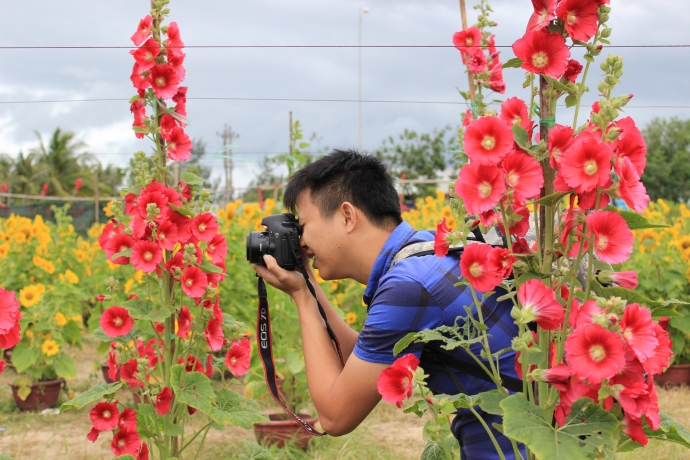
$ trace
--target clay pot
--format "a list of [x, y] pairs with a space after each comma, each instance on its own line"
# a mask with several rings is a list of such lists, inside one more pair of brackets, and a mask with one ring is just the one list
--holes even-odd
[[64, 379], [60, 378], [56, 380], [38, 382], [31, 384], [31, 391], [25, 400], [21, 400], [18, 395], [19, 386], [10, 384], [15, 402], [21, 411], [41, 411], [45, 409], [54, 407], [58, 399], [62, 387], [66, 383]]
[[675, 364], [671, 366], [663, 373], [654, 377], [654, 380], [656, 384], [662, 387], [670, 387], [684, 385], [690, 385], [690, 364]]
[[[295, 446], [305, 450], [307, 449], [309, 441], [313, 436], [304, 430], [301, 425], [286, 414], [282, 413], [278, 414], [268, 414], [270, 421], [254, 424], [254, 431], [257, 440], [260, 444], [274, 446], [281, 448], [285, 446], [286, 442], [290, 442]], [[314, 425], [318, 419], [314, 418], [307, 414], [299, 414], [300, 417], [311, 425]]]
[[108, 373], [109, 369], [109, 365], [107, 363], [103, 363], [101, 366], [103, 376], [106, 383], [110, 384], [120, 380], [120, 370], [118, 367], [117, 376], [116, 374], [117, 380], [114, 380], [109, 377]]
[[12, 351], [14, 347], [10, 348], [3, 351], [3, 356], [4, 360], [7, 364], [11, 364], [11, 359], [13, 351]]

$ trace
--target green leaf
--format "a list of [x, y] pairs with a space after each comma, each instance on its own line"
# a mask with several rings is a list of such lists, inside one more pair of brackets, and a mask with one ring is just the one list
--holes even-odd
[[12, 363], [15, 367], [16, 372], [20, 374], [24, 372], [38, 361], [40, 354], [39, 350], [30, 347], [25, 344], [20, 342], [13, 350]]
[[14, 458], [4, 454], [0, 454], [0, 460], [15, 460]]
[[247, 449], [248, 455], [241, 453], [239, 459], [242, 460], [273, 460], [273, 457], [270, 451], [255, 443], [248, 440], [244, 440], [245, 448]]
[[205, 180], [197, 175], [187, 171], [185, 171], [181, 173], [181, 178], [186, 184], [198, 186], [203, 184]]
[[248, 399], [241, 395], [224, 388], [215, 393], [215, 402], [209, 415], [212, 420], [222, 425], [229, 424], [247, 429], [250, 429], [254, 424], [267, 420], [267, 417], [260, 412], [260, 408], [254, 400]]
[[510, 396], [508, 394], [501, 392], [497, 390], [493, 390], [486, 392], [479, 394], [480, 400], [479, 405], [482, 410], [488, 413], [496, 415], [503, 415], [503, 410], [500, 405], [501, 401]]
[[118, 456], [113, 459], [114, 460], [137, 460], [136, 457], [133, 456], [129, 454], [123, 454], [125, 455]]
[[53, 363], [57, 376], [66, 379], [72, 379], [76, 378], [76, 362], [71, 356], [64, 353], [60, 353], [53, 358]]
[[504, 410], [503, 425], [504, 433], [509, 437], [526, 445], [539, 460], [586, 460], [594, 449], [606, 446], [613, 448], [616, 444], [615, 433], [619, 422], [616, 417], [594, 403], [591, 399], [581, 398], [573, 404], [572, 411], [563, 427], [555, 428], [551, 420], [547, 420], [541, 408], [526, 400], [524, 394], [515, 394], [504, 399], [499, 405]]
[[621, 297], [621, 299], [626, 300], [628, 304], [633, 303], [638, 303], [650, 309], [654, 318], [665, 316], [682, 316], [668, 307], [671, 305], [687, 305], [688, 303], [683, 301], [679, 301], [674, 299], [661, 302], [649, 299], [631, 290], [620, 287], [604, 287], [597, 282], [592, 282], [592, 290], [599, 296], [607, 299], [611, 297]]
[[195, 215], [193, 211], [184, 207], [178, 206], [168, 203], [168, 206], [179, 213], [185, 216], [190, 217], [194, 217]]
[[393, 354], [397, 356], [400, 353], [408, 347], [411, 343], [415, 341], [417, 334], [416, 332], [411, 332], [398, 341], [395, 345], [393, 350]]
[[565, 98], [565, 102], [566, 108], [569, 108], [575, 106], [577, 103], [577, 96], [570, 94]]
[[113, 338], [109, 337], [102, 328], [103, 327], [99, 327], [95, 329], [94, 329], [93, 333], [92, 333], [94, 337], [102, 341], [107, 342], [109, 343], [113, 341]]
[[197, 372], [185, 372], [185, 366], [178, 364], [171, 367], [171, 377], [170, 384], [176, 397], [178, 402], [188, 405], [199, 410], [206, 415], [210, 415], [214, 409], [212, 402], [215, 396], [208, 377], [201, 373]]
[[528, 145], [527, 145], [529, 137], [527, 131], [519, 125], [517, 124], [512, 126], [512, 130], [515, 142], [519, 146], [523, 149], [528, 149]]
[[622, 216], [626, 222], [627, 226], [632, 230], [638, 230], [652, 228], [668, 228], [670, 225], [660, 224], [654, 224], [649, 222], [646, 218], [639, 214], [633, 211], [629, 211], [620, 209], [614, 206], [608, 206], [603, 209], [616, 212]]
[[569, 194], [569, 192], [557, 192], [544, 196], [535, 202], [543, 206], [552, 207], [556, 205], [563, 197]]
[[110, 259], [110, 260], [114, 260], [121, 257], [130, 257], [132, 253], [132, 248], [127, 248], [113, 255]]
[[63, 332], [64, 340], [69, 343], [73, 345], [81, 341], [81, 329], [78, 323], [74, 321], [69, 321], [64, 327], [62, 331]]
[[510, 59], [502, 65], [502, 68], [520, 68], [522, 65], [524, 61], [521, 59], [517, 58], [513, 58], [511, 59]]
[[670, 416], [662, 411], [659, 411], [660, 419], [661, 420], [659, 430], [653, 431], [645, 422], [644, 431], [648, 438], [651, 438], [669, 441], [680, 444], [690, 449], [690, 432], [682, 425]]
[[583, 57], [587, 62], [592, 63], [594, 62], [594, 58], [593, 56], [589, 54], [585, 54]]
[[164, 434], [171, 436], [180, 436], [184, 434], [184, 428], [179, 425], [174, 424], [170, 423], [167, 428], [167, 429], [164, 430]]
[[544, 76], [554, 89], [565, 92], [566, 93], [570, 93], [571, 89], [567, 86], [561, 83], [560, 81], [548, 76], [544, 75]]
[[110, 384], [102, 383], [98, 383], [93, 387], [61, 405], [60, 412], [75, 409], [80, 409], [89, 404], [102, 398], [107, 395], [113, 394], [122, 387], [122, 383], [118, 382], [115, 382]]
[[208, 273], [212, 273], [221, 274], [223, 273], [223, 269], [213, 264], [211, 261], [204, 259], [200, 265], [199, 266], [202, 270], [203, 272]]
[[429, 439], [425, 447], [421, 456], [420, 460], [446, 460], [446, 456], [444, 451], [443, 446], [440, 442]]
[[681, 316], [679, 317], [675, 317], [671, 318], [669, 323], [671, 327], [679, 330], [685, 334], [690, 334], [690, 316]]
[[294, 350], [290, 350], [287, 354], [286, 362], [288, 370], [291, 374], [295, 375], [299, 373], [305, 369], [305, 364], [300, 352]]
[[133, 299], [122, 304], [123, 307], [127, 309], [131, 317], [135, 319], [162, 322], [172, 315], [171, 311], [166, 307], [158, 309], [151, 300]]

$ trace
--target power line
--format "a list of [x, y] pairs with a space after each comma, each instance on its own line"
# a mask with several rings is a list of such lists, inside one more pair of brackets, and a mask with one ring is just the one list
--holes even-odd
[[[458, 48], [454, 45], [341, 45], [186, 45], [178, 48], [193, 49], [356, 49], [360, 48], [367, 49], [426, 49], [430, 48], [447, 49]], [[96, 49], [135, 49], [138, 47], [132, 46], [88, 46], [76, 45], [74, 46], [0, 46], [1, 50], [60, 50], [83, 49], [87, 50]], [[656, 49], [661, 48], [690, 48], [690, 44], [666, 44], [662, 45], [604, 45], [603, 49], [612, 48]], [[496, 45], [495, 48], [512, 48], [512, 45]], [[577, 48], [585, 48], [581, 45], [573, 45]]]
[[[305, 98], [258, 98], [236, 97], [188, 97], [187, 100], [224, 101], [247, 101], [270, 102], [317, 102], [340, 103], [357, 103], [361, 101], [355, 99], [327, 99]], [[129, 101], [129, 98], [96, 98], [93, 99], [32, 100], [14, 101], [0, 101], [0, 104], [27, 104], [50, 103], [94, 102], [118, 102]], [[449, 105], [466, 105], [466, 103], [461, 101], [424, 101], [402, 100], [362, 100], [363, 103], [381, 103], [404, 104], [426, 104]], [[648, 109], [653, 108], [657, 109], [661, 108], [674, 109], [688, 109], [690, 106], [678, 105], [628, 105], [624, 108]]]

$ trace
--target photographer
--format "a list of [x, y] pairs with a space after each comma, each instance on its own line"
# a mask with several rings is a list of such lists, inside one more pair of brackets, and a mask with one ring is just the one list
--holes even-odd
[[[390, 268], [391, 261], [401, 248], [412, 243], [434, 240], [434, 232], [415, 230], [402, 219], [393, 179], [379, 159], [352, 151], [335, 151], [296, 172], [285, 189], [284, 203], [287, 210], [298, 211], [302, 232], [300, 244], [304, 258], [311, 258], [321, 277], [328, 280], [351, 278], [366, 285], [364, 300], [368, 307], [368, 314], [361, 333], [355, 332], [338, 316], [319, 287], [307, 263], [306, 268], [319, 300], [340, 343], [345, 364], [342, 368], [304, 278], [299, 271], [283, 270], [272, 256], [264, 256], [266, 266], [254, 265], [255, 272], [267, 282], [290, 295], [296, 303], [300, 317], [308, 386], [322, 426], [327, 433], [336, 437], [351, 432], [361, 423], [381, 399], [376, 383], [380, 372], [394, 362], [393, 346], [409, 332], [455, 324], [456, 318], [466, 316], [463, 306], [474, 304], [467, 288], [454, 286], [460, 276], [459, 255], [408, 257]], [[413, 353], [421, 360], [420, 365], [429, 376], [428, 385], [434, 393], [473, 394], [495, 389], [495, 385], [476, 371], [477, 365], [463, 349], [441, 352], [449, 359], [445, 360], [433, 343], [410, 345], [403, 354]], [[451, 429], [461, 445], [462, 458], [473, 459], [499, 458], [481, 423], [467, 410], [459, 410]], [[510, 316], [511, 302], [496, 302], [496, 295], [484, 301], [483, 312], [493, 351], [509, 348], [518, 330]], [[514, 378], [514, 352], [510, 351], [499, 358], [501, 373]], [[494, 429], [494, 434], [506, 454], [513, 452], [509, 440]], [[477, 409], [488, 425], [501, 422], [501, 418]]]

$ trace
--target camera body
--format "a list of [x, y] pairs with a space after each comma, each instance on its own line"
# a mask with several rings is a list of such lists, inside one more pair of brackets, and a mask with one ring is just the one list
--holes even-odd
[[298, 262], [295, 258], [290, 248], [290, 244], [294, 249], [299, 249], [299, 242], [302, 230], [301, 226], [293, 214], [287, 213], [268, 216], [262, 219], [261, 225], [267, 228], [265, 232], [252, 232], [247, 235], [246, 246], [247, 260], [254, 264], [265, 265], [263, 258], [264, 255], [268, 254], [274, 257], [280, 267], [286, 270], [293, 270], [298, 267]]

